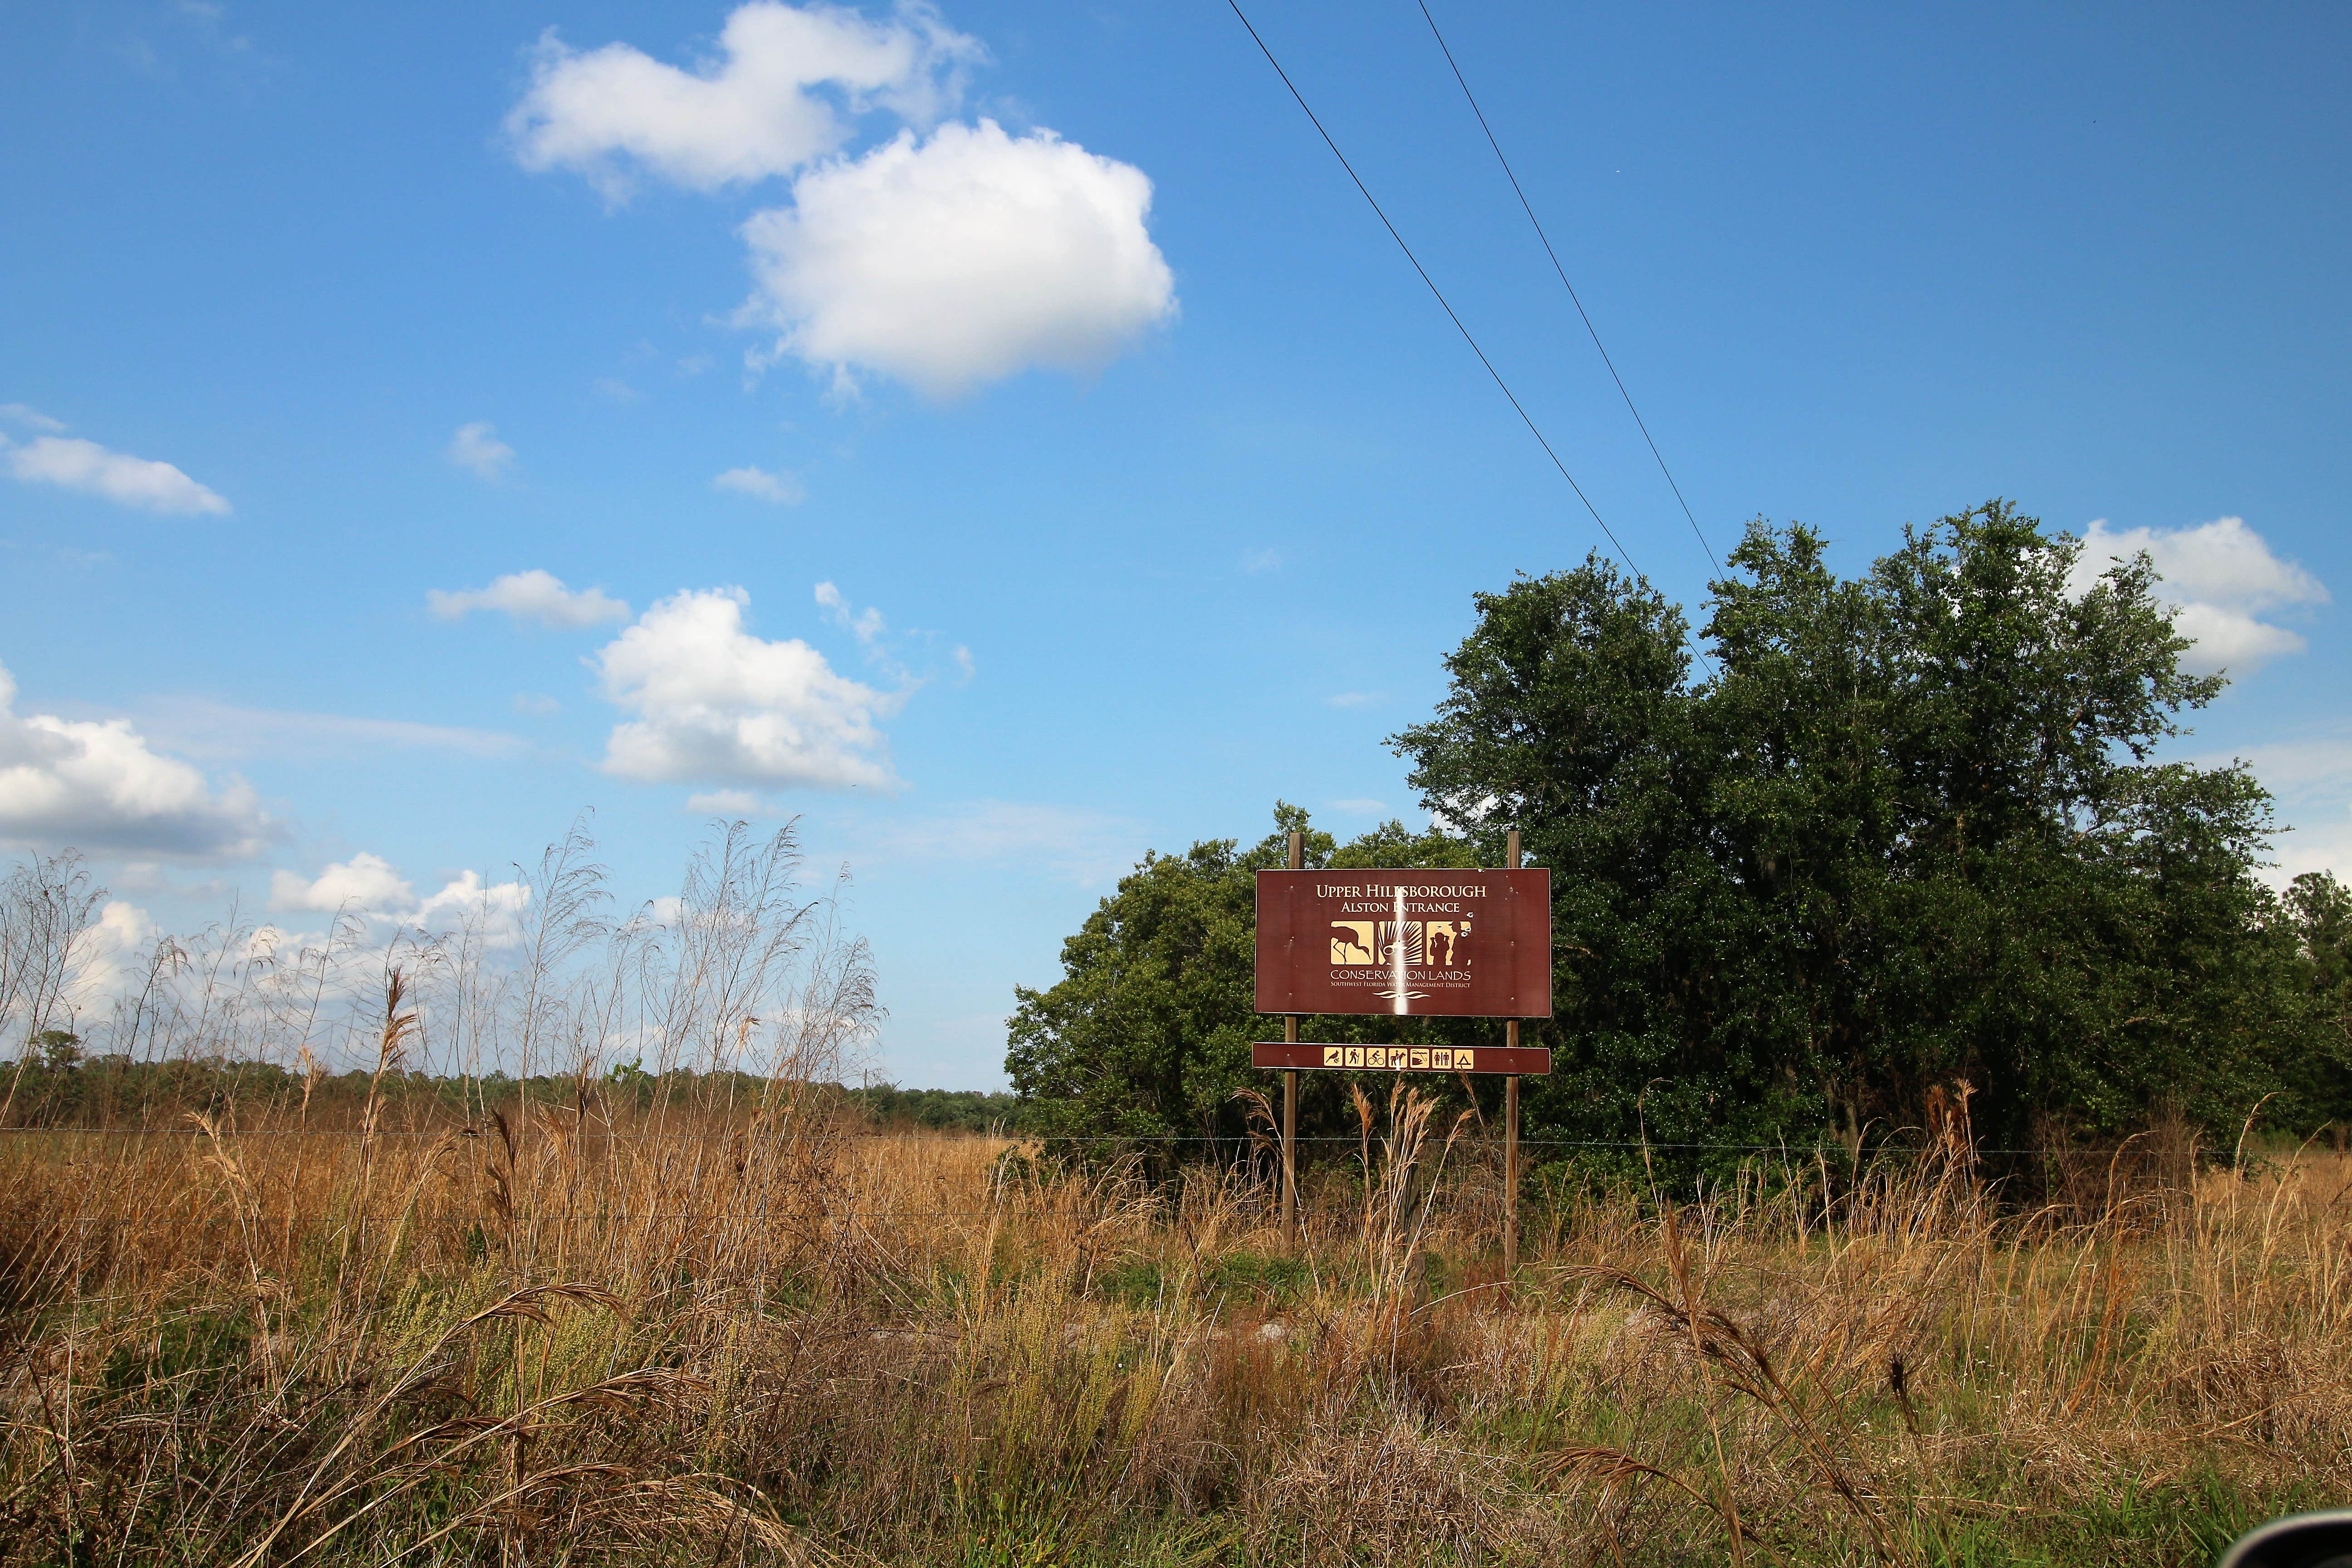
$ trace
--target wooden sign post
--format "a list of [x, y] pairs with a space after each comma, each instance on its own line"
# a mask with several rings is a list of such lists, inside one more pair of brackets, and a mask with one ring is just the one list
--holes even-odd
[[[1297, 1068], [1285, 1069], [1282, 1135], [1283, 1226], [1285, 1252], [1296, 1254], [1297, 1239], [1296, 1148], [1297, 1133], [1297, 1106], [1299, 1079]], [[1287, 868], [1294, 871], [1303, 869], [1304, 833], [1293, 831], [1288, 837]], [[1298, 1037], [1298, 1017], [1294, 1014], [1285, 1018], [1285, 1043], [1295, 1047]]]
[[[1507, 1078], [1505, 1088], [1506, 1109], [1504, 1237], [1504, 1268], [1506, 1283], [1515, 1278], [1517, 1249], [1519, 1075], [1515, 1072]], [[1522, 863], [1520, 829], [1507, 829], [1506, 860], [1507, 869], [1519, 870]], [[1516, 1052], [1520, 1043], [1520, 1020], [1513, 1016], [1505, 1023], [1507, 1049]], [[1549, 982], [1549, 945], [1547, 941], [1545, 957]], [[1549, 1014], [1549, 986], [1548, 982], [1545, 990]]]
[[[1519, 831], [1511, 829], [1504, 870], [1409, 869], [1303, 870], [1303, 834], [1290, 835], [1287, 870], [1257, 873], [1256, 1011], [1285, 1016], [1284, 1040], [1253, 1043], [1253, 1066], [1283, 1071], [1282, 1220], [1285, 1248], [1297, 1248], [1297, 1100], [1301, 1070], [1372, 1070], [1502, 1075], [1505, 1079], [1504, 1259], [1507, 1279], [1517, 1263], [1519, 1076], [1549, 1072], [1549, 1049], [1520, 1046], [1520, 1021], [1552, 1012], [1549, 872], [1522, 868]], [[1331, 1044], [1299, 1040], [1301, 1016], [1348, 1015], [1501, 1017], [1506, 1024], [1503, 1047]]]

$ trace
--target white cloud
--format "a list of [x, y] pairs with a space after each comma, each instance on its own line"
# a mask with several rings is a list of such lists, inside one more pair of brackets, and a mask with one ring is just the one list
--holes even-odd
[[281, 868], [272, 873], [270, 908], [277, 910], [359, 914], [385, 924], [445, 931], [476, 921], [492, 947], [510, 946], [520, 939], [521, 918], [529, 904], [529, 888], [519, 882], [488, 883], [481, 873], [467, 868], [447, 881], [440, 889], [420, 900], [408, 879], [382, 857], [362, 851], [344, 862], [328, 864], [314, 879]]
[[488, 946], [509, 949], [519, 944], [523, 937], [523, 918], [530, 901], [530, 888], [518, 881], [488, 883], [481, 874], [467, 868], [406, 914], [405, 923], [429, 930], [446, 930], [477, 921]]
[[882, 853], [897, 860], [1042, 864], [1065, 879], [1089, 886], [1117, 880], [1140, 858], [1148, 838], [1140, 824], [1118, 816], [1050, 805], [982, 800], [968, 803], [936, 816], [878, 826], [861, 835], [862, 845], [878, 846]]
[[77, 1007], [93, 1010], [107, 999], [129, 992], [142, 972], [141, 959], [161, 929], [143, 908], [121, 900], [108, 900], [97, 920], [81, 933], [78, 972], [70, 993]]
[[554, 697], [543, 693], [530, 692], [517, 692], [512, 699], [510, 705], [517, 713], [531, 715], [546, 715], [560, 711], [562, 705]]
[[495, 426], [488, 421], [474, 421], [457, 428], [445, 453], [450, 463], [471, 471], [486, 481], [496, 481], [503, 478], [514, 460], [515, 453], [511, 447], [495, 437]]
[[22, 403], [0, 404], [0, 418], [17, 425], [49, 433], [62, 433], [69, 427], [65, 423]]
[[[131, 457], [83, 438], [45, 435], [20, 446], [0, 435], [0, 452], [13, 479], [28, 483], [48, 483], [135, 508], [167, 514], [226, 514], [232, 509], [225, 499], [171, 463]], [[34, 415], [45, 428], [57, 422]]]
[[233, 758], [262, 753], [276, 757], [347, 758], [354, 747], [446, 750], [484, 757], [508, 755], [522, 748], [521, 739], [503, 732], [404, 721], [245, 708], [198, 698], [172, 698], [154, 700], [142, 708], [151, 731], [178, 750], [198, 757]]
[[629, 619], [630, 605], [596, 589], [569, 590], [562, 580], [541, 568], [499, 576], [486, 588], [472, 590], [429, 590], [426, 596], [429, 612], [439, 619], [455, 621], [476, 610], [494, 610], [551, 628], [580, 628]]
[[[2248, 763], [2265, 787], [2284, 799], [2297, 801], [2325, 800], [2333, 805], [2352, 796], [2352, 728], [2257, 746], [2233, 754]], [[2221, 765], [2234, 759], [2231, 754], [2211, 754], [2195, 759], [2205, 766]]]
[[1328, 705], [1341, 709], [1349, 709], [1369, 707], [1384, 700], [1385, 694], [1378, 692], [1349, 691], [1332, 695], [1326, 700]]
[[[640, 172], [703, 192], [792, 175], [792, 205], [758, 213], [743, 226], [757, 287], [737, 319], [778, 331], [776, 348], [750, 356], [755, 367], [789, 354], [832, 372], [836, 391], [852, 391], [859, 370], [898, 378], [940, 399], [1033, 366], [1091, 373], [1176, 310], [1171, 272], [1146, 230], [1152, 183], [1134, 166], [1093, 154], [1044, 129], [1012, 138], [992, 121], [933, 126], [960, 101], [964, 72], [985, 53], [922, 3], [902, 3], [888, 22], [872, 22], [845, 8], [753, 0], [730, 13], [716, 56], [684, 70], [619, 42], [583, 53], [547, 35], [537, 49], [530, 86], [506, 122], [520, 162], [530, 170], [574, 169], [618, 202]], [[894, 141], [846, 157], [857, 116], [885, 110], [902, 125]]]
[[779, 505], [796, 505], [805, 499], [805, 490], [796, 475], [770, 473], [756, 467], [747, 466], [724, 471], [713, 479], [714, 489], [740, 493]]
[[233, 778], [215, 793], [202, 773], [188, 763], [155, 752], [127, 720], [70, 721], [50, 714], [14, 715], [15, 681], [0, 666], [0, 844], [45, 848], [65, 847], [208, 859], [246, 858], [259, 851], [274, 829], [249, 786]]
[[895, 710], [900, 699], [837, 675], [820, 653], [797, 639], [767, 642], [742, 629], [746, 593], [734, 588], [678, 594], [657, 603], [595, 657], [605, 698], [636, 716], [611, 731], [603, 768], [614, 775], [647, 782], [708, 782], [761, 786], [895, 786], [876, 719]]
[[690, 813], [734, 818], [753, 818], [776, 814], [776, 808], [759, 795], [750, 791], [729, 789], [690, 795], [685, 804], [685, 809]]
[[1346, 814], [1359, 816], [1378, 816], [1388, 809], [1381, 801], [1366, 798], [1349, 798], [1332, 801], [1331, 805], [1334, 810]]
[[2297, 822], [2294, 831], [2284, 833], [2273, 839], [2272, 847], [2279, 863], [2266, 877], [2281, 887], [2305, 872], [2331, 872], [2341, 880], [2352, 881], [2352, 811], [2339, 806], [2336, 812]]
[[1284, 557], [1271, 547], [1245, 552], [1240, 561], [1244, 573], [1254, 575], [1277, 570], [1284, 564]]
[[822, 164], [794, 181], [793, 206], [757, 213], [744, 226], [758, 289], [744, 316], [782, 329], [779, 350], [845, 375], [858, 368], [895, 376], [940, 399], [1033, 366], [1093, 372], [1176, 310], [1171, 272], [1146, 229], [1152, 184], [1139, 168], [1093, 154], [1044, 129], [1015, 139], [986, 119], [972, 126], [948, 124], [920, 142], [909, 132], [856, 159]]
[[2280, 885], [2303, 871], [2333, 870], [2340, 877], [2352, 877], [2352, 725], [2340, 722], [2299, 735], [2230, 752], [2209, 753], [2189, 759], [2203, 766], [2221, 766], [2238, 760], [2248, 763], [2259, 782], [2274, 795], [2282, 826], [2292, 829], [2276, 835], [2270, 846], [2279, 863], [2265, 877]]
[[2230, 516], [2189, 528], [2112, 530], [2104, 519], [2091, 522], [2069, 586], [2080, 594], [2110, 564], [2146, 551], [2162, 579], [2159, 595], [2175, 608], [2178, 631], [2196, 643], [2183, 657], [2183, 667], [2198, 673], [2248, 673], [2273, 658], [2303, 651], [2305, 640], [2294, 632], [2259, 618], [2263, 613], [2284, 607], [2329, 603], [2327, 589], [2300, 564], [2276, 558], [2263, 537], [2238, 517]]
[[388, 863], [374, 854], [361, 852], [343, 863], [330, 863], [314, 880], [283, 869], [272, 873], [269, 908], [278, 910], [316, 910], [332, 913], [349, 908], [374, 912], [410, 906], [415, 897], [408, 882]]
[[854, 612], [849, 602], [834, 583], [827, 581], [816, 584], [813, 593], [815, 602], [837, 626], [851, 631], [865, 647], [871, 650], [887, 628], [879, 608], [870, 606], [862, 612]]
[[754, 1], [732, 11], [719, 37], [720, 56], [681, 70], [619, 42], [587, 51], [572, 50], [548, 33], [534, 52], [531, 88], [506, 121], [520, 163], [536, 172], [562, 166], [580, 172], [614, 201], [626, 198], [632, 165], [702, 192], [787, 174], [845, 144], [856, 115], [878, 107], [911, 122], [928, 123], [951, 109], [961, 95], [963, 69], [984, 54], [976, 41], [947, 27], [930, 5], [902, 4], [889, 22], [870, 22], [848, 8]]

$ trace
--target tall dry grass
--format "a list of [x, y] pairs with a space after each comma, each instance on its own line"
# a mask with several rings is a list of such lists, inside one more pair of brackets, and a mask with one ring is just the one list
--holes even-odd
[[[879, 1133], [848, 1118], [835, 1092], [876, 1022], [872, 977], [831, 896], [802, 891], [792, 842], [733, 832], [697, 862], [673, 906], [610, 917], [584, 837], [551, 850], [518, 903], [435, 935], [342, 921], [316, 947], [234, 931], [157, 947], [96, 1045], [136, 1059], [299, 1064], [271, 1100], [145, 1106], [126, 1128], [0, 1132], [0, 1562], [33, 1563], [2191, 1563], [2263, 1513], [2352, 1491], [2351, 1159], [2306, 1150], [2201, 1165], [2188, 1150], [2063, 1172], [2062, 1207], [2022, 1209], [1972, 1166], [1961, 1109], [1942, 1118], [1923, 1157], [1871, 1168], [1760, 1160], [1697, 1201], [1531, 1180], [1518, 1277], [1501, 1279], [1493, 1132], [1393, 1082], [1357, 1099], [1360, 1135], [1308, 1169], [1301, 1253], [1282, 1256], [1266, 1159], [1150, 1185], [1128, 1166], [1055, 1172], [999, 1140]], [[5, 947], [19, 1023], [54, 1018], [71, 950], [32, 917]], [[526, 1098], [484, 1076], [494, 1065], [564, 1090]], [[468, 1086], [463, 1097], [415, 1092], [418, 1069]]]
[[1759, 1168], [1702, 1203], [1663, 1207], [1636, 1193], [1577, 1198], [1538, 1214], [1534, 1256], [1507, 1290], [1495, 1276], [1488, 1151], [1405, 1090], [1370, 1104], [1359, 1160], [1316, 1173], [1303, 1257], [1280, 1258], [1269, 1193], [1243, 1175], [1201, 1172], [1155, 1190], [1118, 1170], [1051, 1176], [1026, 1170], [994, 1140], [862, 1132], [806, 1081], [778, 1077], [758, 1104], [610, 1110], [600, 1099], [411, 1136], [383, 1124], [330, 1134], [211, 1121], [179, 1135], [16, 1134], [0, 1151], [9, 1337], [0, 1358], [0, 1550], [10, 1562], [893, 1561], [2189, 1562], [2270, 1508], [2342, 1496], [2352, 1479], [2352, 1295], [2343, 1155], [2313, 1152], [2126, 1194], [2092, 1218], [2003, 1211], [1955, 1151], [1830, 1188], [1817, 1171]]

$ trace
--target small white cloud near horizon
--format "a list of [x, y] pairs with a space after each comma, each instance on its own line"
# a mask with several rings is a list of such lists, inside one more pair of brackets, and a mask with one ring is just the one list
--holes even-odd
[[823, 655], [797, 638], [769, 642], [742, 626], [749, 594], [731, 588], [680, 592], [658, 602], [593, 657], [605, 700], [636, 717], [615, 725], [609, 736], [602, 771], [637, 782], [732, 784], [755, 787], [897, 788], [877, 720], [896, 711], [904, 696], [882, 692], [835, 673]]
[[2147, 528], [2112, 530], [2104, 518], [2091, 522], [2068, 586], [2076, 594], [2086, 592], [2108, 567], [2146, 551], [2162, 580], [2157, 595], [2174, 608], [2176, 630], [2195, 645], [2183, 655], [2182, 667], [2195, 674], [2251, 673], [2273, 658], [2301, 652], [2306, 644], [2299, 634], [2258, 617], [2275, 608], [2327, 605], [2331, 598], [2324, 584], [2297, 563], [2281, 560], [2241, 517], [2225, 516], [2200, 525], [2172, 530]]
[[789, 472], [771, 473], [751, 465], [726, 470], [712, 479], [713, 489], [746, 495], [776, 505], [792, 506], [800, 504], [805, 498], [805, 490], [798, 477]]
[[272, 872], [269, 908], [279, 912], [303, 911], [362, 915], [373, 921], [426, 930], [442, 930], [474, 922], [492, 948], [511, 946], [520, 938], [521, 919], [529, 905], [530, 889], [520, 881], [490, 883], [478, 871], [467, 869], [447, 879], [440, 889], [419, 900], [410, 881], [382, 857], [362, 850], [343, 862], [328, 864], [315, 879], [281, 868]]
[[1333, 810], [1349, 815], [1376, 816], [1387, 811], [1386, 805], [1381, 801], [1365, 798], [1351, 798], [1331, 801], [1330, 805]]
[[795, 178], [793, 205], [757, 213], [743, 226], [758, 289], [739, 319], [778, 328], [777, 352], [834, 373], [838, 385], [861, 370], [894, 376], [936, 402], [952, 400], [986, 383], [1034, 367], [1091, 374], [1177, 311], [1172, 272], [1146, 229], [1153, 186], [1143, 172], [1040, 130], [1015, 138], [985, 118], [973, 126], [950, 122], [921, 140], [909, 131], [856, 159], [824, 163]]
[[1349, 691], [1332, 695], [1325, 700], [1328, 705], [1340, 709], [1366, 708], [1385, 700], [1385, 693], [1357, 691]]
[[310, 910], [334, 913], [349, 908], [372, 911], [410, 907], [415, 900], [411, 885], [384, 858], [362, 851], [343, 863], [331, 863], [313, 879], [282, 868], [272, 872], [268, 907], [275, 911]]
[[11, 422], [46, 432], [21, 445], [0, 434], [0, 462], [18, 482], [49, 484], [140, 510], [168, 515], [227, 515], [232, 509], [226, 500], [173, 464], [117, 452], [90, 440], [57, 434], [68, 426], [20, 403], [0, 408]]
[[1284, 558], [1280, 552], [1271, 548], [1244, 551], [1241, 560], [1242, 570], [1247, 574], [1255, 575], [1277, 570], [1284, 564]]
[[681, 70], [620, 42], [583, 51], [563, 45], [550, 28], [533, 50], [531, 87], [505, 121], [518, 161], [529, 171], [571, 168], [615, 204], [627, 200], [638, 170], [704, 193], [786, 174], [846, 144], [857, 116], [879, 109], [910, 123], [929, 124], [957, 106], [968, 67], [986, 58], [979, 42], [949, 27], [929, 4], [900, 4], [888, 22], [869, 21], [849, 8], [816, 5], [802, 8], [766, 0], [752, 0], [730, 13], [719, 38], [720, 55]]
[[2295, 734], [2225, 752], [2209, 752], [2186, 759], [2199, 765], [2211, 767], [2242, 762], [2249, 766], [2257, 781], [2274, 796], [2280, 829], [2270, 843], [2278, 864], [2263, 871], [2263, 879], [2282, 888], [2297, 873], [2326, 870], [2352, 880], [2352, 721], [2339, 721]]
[[690, 814], [749, 819], [781, 815], [777, 806], [749, 790], [727, 789], [689, 795], [683, 808]]
[[503, 479], [512, 465], [516, 455], [512, 447], [496, 438], [494, 424], [477, 420], [459, 426], [453, 435], [445, 454], [451, 464], [468, 470], [486, 481], [496, 482]]
[[277, 831], [250, 786], [233, 777], [214, 790], [197, 767], [154, 751], [127, 719], [77, 722], [48, 714], [14, 714], [15, 680], [0, 665], [0, 845], [52, 851], [65, 847], [194, 860], [244, 859], [259, 853]]
[[600, 587], [572, 591], [559, 578], [541, 568], [501, 575], [485, 588], [470, 590], [427, 590], [427, 609], [436, 618], [454, 622], [475, 611], [497, 611], [551, 629], [575, 629], [629, 620], [632, 609], [625, 602], [606, 595]]

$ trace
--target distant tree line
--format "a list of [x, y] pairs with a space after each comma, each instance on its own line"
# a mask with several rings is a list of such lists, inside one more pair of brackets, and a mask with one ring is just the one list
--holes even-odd
[[[382, 1100], [390, 1125], [453, 1126], [478, 1120], [492, 1110], [509, 1115], [522, 1103], [583, 1112], [593, 1121], [629, 1122], [664, 1105], [697, 1111], [751, 1110], [773, 1087], [756, 1074], [676, 1069], [660, 1075], [626, 1062], [590, 1079], [576, 1075], [447, 1077], [404, 1070], [379, 1077], [364, 1069], [309, 1074], [268, 1062], [172, 1058], [140, 1062], [120, 1054], [85, 1054], [80, 1037], [53, 1027], [36, 1033], [16, 1062], [0, 1063], [0, 1097], [8, 1107], [5, 1128], [185, 1129], [191, 1111], [247, 1126], [357, 1129], [372, 1093]], [[856, 1124], [882, 1129], [1013, 1134], [1024, 1131], [1036, 1110], [1010, 1093], [826, 1084], [820, 1094]]]
[[[1451, 686], [1432, 718], [1391, 738], [1435, 825], [1417, 834], [1394, 822], [1346, 844], [1309, 830], [1310, 867], [1500, 865], [1507, 828], [1553, 877], [1555, 1016], [1527, 1033], [1556, 1052], [1554, 1074], [1527, 1085], [1528, 1136], [1598, 1146], [1648, 1142], [1700, 1167], [1756, 1145], [1864, 1144], [1899, 1134], [1965, 1092], [1975, 1138], [1988, 1151], [2115, 1140], [2163, 1121], [2186, 1124], [2225, 1151], [2257, 1105], [2264, 1126], [2306, 1132], [2352, 1121], [2352, 893], [2323, 873], [2275, 892], [2263, 880], [2271, 800], [2248, 770], [2159, 760], [2159, 750], [2224, 682], [2183, 671], [2179, 637], [2146, 557], [2077, 574], [2080, 544], [1998, 500], [1915, 531], [1860, 578], [1840, 578], [1814, 531], [1755, 523], [1711, 592], [1699, 667], [1683, 612], [1601, 559], [1475, 596], [1476, 626], [1445, 662]], [[1253, 870], [1277, 865], [1306, 813], [1277, 805], [1276, 833], [1250, 848], [1219, 839], [1146, 858], [1064, 945], [1062, 981], [1016, 994], [1006, 1069], [1042, 1128], [1067, 1138], [1125, 1138], [1158, 1155], [1244, 1136], [1249, 1042], [1281, 1029], [1252, 1013]], [[1497, 1024], [1318, 1018], [1314, 1038], [1496, 1040]], [[1349, 1131], [1337, 1074], [1307, 1074], [1304, 1131]]]

